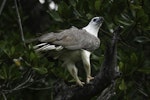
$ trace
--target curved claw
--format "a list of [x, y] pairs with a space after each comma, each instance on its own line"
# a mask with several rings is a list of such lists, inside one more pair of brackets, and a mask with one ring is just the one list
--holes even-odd
[[77, 84], [82, 87], [84, 87], [82, 86], [86, 83], [79, 81], [78, 80]]
[[92, 80], [95, 78], [91, 76], [88, 76], [86, 82], [89, 83], [91, 79]]

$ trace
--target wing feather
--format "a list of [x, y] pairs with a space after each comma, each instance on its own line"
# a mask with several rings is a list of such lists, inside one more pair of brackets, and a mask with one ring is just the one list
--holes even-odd
[[85, 31], [87, 30], [79, 29], [73, 27], [69, 29], [67, 29], [59, 33], [49, 33], [41, 36], [41, 38], [40, 36], [38, 40], [41, 42], [46, 42], [56, 45], [64, 46], [63, 47], [68, 49], [71, 50], [83, 49], [87, 50], [92, 51], [98, 48], [100, 44], [100, 42], [98, 38], [93, 35], [92, 35], [87, 32]]

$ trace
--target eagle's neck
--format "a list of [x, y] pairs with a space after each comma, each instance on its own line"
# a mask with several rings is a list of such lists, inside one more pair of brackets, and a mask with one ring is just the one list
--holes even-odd
[[84, 29], [89, 33], [97, 37], [98, 37], [98, 35], [99, 27], [94, 27], [91, 25], [87, 25], [87, 26], [82, 29]]

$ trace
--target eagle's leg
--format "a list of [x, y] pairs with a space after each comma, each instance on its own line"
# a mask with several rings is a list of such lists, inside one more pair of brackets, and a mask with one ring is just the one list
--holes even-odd
[[90, 54], [92, 54], [88, 51], [84, 50], [82, 52], [82, 58], [84, 66], [86, 73], [87, 78], [86, 81], [87, 83], [91, 82], [89, 81], [95, 78], [91, 76], [91, 72], [90, 59]]
[[78, 85], [82, 86], [86, 83], [80, 81], [78, 76], [77, 73], [78, 75], [78, 70], [75, 65], [74, 63], [68, 63], [67, 66], [67, 68], [70, 73], [75, 80]]

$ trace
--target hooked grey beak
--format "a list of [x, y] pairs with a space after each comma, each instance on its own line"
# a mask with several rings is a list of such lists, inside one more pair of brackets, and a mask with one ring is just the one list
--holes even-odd
[[103, 17], [99, 17], [99, 20], [98, 18], [97, 23], [101, 23], [105, 20], [104, 19]]

